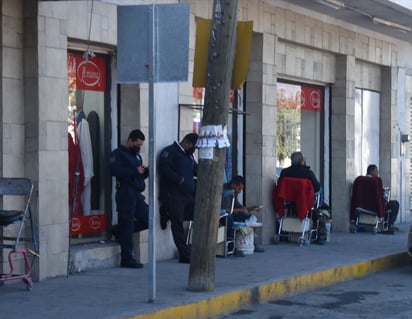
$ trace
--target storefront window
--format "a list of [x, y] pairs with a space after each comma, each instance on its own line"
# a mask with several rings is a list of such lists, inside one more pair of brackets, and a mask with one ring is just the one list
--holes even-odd
[[355, 140], [354, 159], [355, 175], [365, 175], [368, 164], [374, 164], [379, 165], [379, 143], [380, 127], [379, 123], [380, 119], [380, 93], [362, 89], [355, 89]]
[[87, 55], [81, 53], [72, 52], [68, 54], [68, 94], [69, 98], [68, 109], [68, 135], [69, 157], [69, 209], [71, 220], [71, 235], [86, 237], [93, 237], [101, 235], [106, 231], [107, 219], [104, 202], [104, 175], [107, 170], [107, 162], [105, 158], [105, 136], [104, 132], [105, 112], [105, 94], [107, 87], [106, 79], [107, 75], [106, 58]]
[[292, 152], [301, 150], [304, 154], [308, 163], [317, 176], [319, 176], [322, 158], [321, 157], [321, 114], [323, 106], [323, 89], [319, 87], [307, 85], [278, 82], [277, 87], [277, 155], [278, 159], [277, 166], [277, 175], [279, 175], [281, 169], [290, 166], [290, 156]]

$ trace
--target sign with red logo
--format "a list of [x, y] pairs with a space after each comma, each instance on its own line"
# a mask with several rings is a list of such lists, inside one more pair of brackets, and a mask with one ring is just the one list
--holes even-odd
[[303, 110], [307, 110], [311, 111], [320, 112], [322, 108], [323, 100], [322, 94], [322, 90], [319, 88], [301, 85], [301, 109]]
[[98, 214], [100, 215], [81, 216], [77, 216], [72, 218], [71, 227], [71, 234], [74, 235], [84, 234], [99, 233], [105, 232], [107, 228], [107, 214]]
[[101, 91], [106, 91], [106, 59], [99, 57], [93, 57], [89, 56], [86, 60], [83, 56], [69, 53], [68, 56], [68, 72], [69, 88], [72, 89], [82, 90]]
[[322, 110], [323, 102], [323, 92], [322, 88], [304, 85], [282, 83], [278, 83], [277, 102], [278, 109], [279, 108], [299, 109], [309, 111], [319, 112]]

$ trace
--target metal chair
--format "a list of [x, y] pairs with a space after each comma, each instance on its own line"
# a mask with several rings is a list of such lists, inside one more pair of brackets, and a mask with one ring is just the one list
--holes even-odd
[[273, 198], [274, 204], [279, 220], [279, 226], [274, 238], [274, 242], [279, 242], [281, 237], [284, 236], [291, 240], [293, 236], [298, 236], [297, 241], [300, 246], [309, 243], [317, 237], [317, 227], [313, 227], [312, 220], [312, 213], [319, 205], [320, 197], [318, 193], [315, 194], [313, 186], [310, 180], [305, 178], [283, 177], [273, 192]]
[[[31, 275], [32, 266], [29, 260], [28, 252], [33, 256], [38, 257], [38, 251], [30, 206], [30, 203], [33, 191], [33, 184], [28, 178], [0, 178], [0, 195], [2, 199], [2, 207], [0, 210], [0, 227], [2, 227], [2, 236], [0, 236], [0, 249], [9, 249], [8, 260], [10, 269], [9, 273], [0, 274], [0, 281], [21, 280], [25, 283], [27, 290], [31, 290], [33, 286]], [[14, 272], [13, 255], [21, 254], [24, 257], [25, 273], [18, 273]], [[30, 226], [31, 238], [22, 237], [26, 220], [29, 220]], [[32, 241], [33, 249], [21, 245], [22, 241]], [[4, 209], [9, 206], [14, 208]], [[10, 225], [16, 224], [15, 228]]]
[[354, 181], [352, 191], [350, 210], [350, 219], [357, 231], [366, 227], [372, 228], [374, 234], [384, 230], [385, 226], [384, 222], [385, 210], [385, 205], [384, 190], [381, 178], [377, 177], [363, 176], [358, 176]]
[[[219, 213], [219, 225], [217, 233], [216, 248], [216, 256], [225, 257], [234, 253], [235, 245], [235, 238], [228, 238], [228, 234], [229, 218], [230, 214], [233, 212], [234, 202], [233, 190], [223, 190], [222, 197], [231, 195], [233, 199], [232, 200], [231, 212], [227, 212], [223, 208]], [[186, 244], [189, 245], [192, 243], [193, 227], [193, 221], [191, 220], [188, 224], [186, 240]]]

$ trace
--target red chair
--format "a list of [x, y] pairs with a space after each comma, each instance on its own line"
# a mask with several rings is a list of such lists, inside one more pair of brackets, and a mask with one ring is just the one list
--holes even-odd
[[274, 206], [278, 216], [280, 218], [278, 231], [275, 237], [275, 241], [279, 241], [281, 236], [287, 236], [290, 238], [291, 233], [299, 233], [298, 243], [300, 246], [310, 241], [313, 233], [312, 224], [311, 212], [316, 205], [315, 202], [319, 201], [319, 197], [315, 195], [314, 189], [310, 180], [305, 178], [282, 177], [272, 193]]
[[373, 226], [374, 233], [383, 230], [383, 226], [385, 213], [385, 207], [384, 190], [381, 178], [377, 177], [363, 176], [358, 176], [354, 181], [352, 189], [352, 193], [350, 209], [350, 219], [358, 231], [361, 226]]

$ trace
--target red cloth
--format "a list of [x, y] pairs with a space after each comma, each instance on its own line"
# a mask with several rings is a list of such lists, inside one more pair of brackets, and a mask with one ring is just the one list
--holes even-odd
[[[81, 198], [81, 194], [84, 189], [84, 177], [83, 168], [80, 151], [79, 144], [74, 142], [72, 136], [68, 133], [68, 142], [69, 164], [69, 212], [73, 214], [73, 216], [81, 216], [83, 211], [82, 207]], [[79, 176], [76, 180], [75, 173], [77, 171], [81, 172]], [[76, 189], [76, 200], [74, 200], [74, 192]]]
[[383, 186], [381, 178], [377, 177], [363, 176], [359, 176], [354, 180], [352, 192], [350, 211], [350, 216], [351, 220], [355, 220], [355, 209], [360, 208], [368, 210], [374, 212], [379, 218], [384, 217], [385, 211], [385, 204]]
[[313, 207], [315, 194], [314, 189], [312, 183], [309, 179], [303, 178], [286, 177], [282, 177], [279, 183], [275, 189], [273, 193], [273, 200], [275, 208], [279, 216], [283, 217], [285, 213], [284, 206], [284, 200], [294, 202], [296, 206], [296, 212], [299, 219], [302, 220], [305, 218], [308, 212]]

